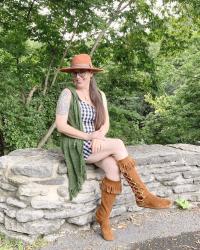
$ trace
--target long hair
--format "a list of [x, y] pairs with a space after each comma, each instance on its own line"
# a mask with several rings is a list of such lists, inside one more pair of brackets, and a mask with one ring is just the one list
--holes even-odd
[[101, 94], [97, 87], [95, 78], [92, 76], [90, 81], [90, 85], [89, 90], [90, 98], [92, 102], [96, 109], [96, 115], [94, 125], [95, 123], [95, 130], [101, 129], [100, 128], [105, 122], [106, 117], [105, 116], [105, 111]]

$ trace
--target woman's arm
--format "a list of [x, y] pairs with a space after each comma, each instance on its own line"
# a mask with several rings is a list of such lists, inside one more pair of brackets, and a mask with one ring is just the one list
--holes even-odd
[[57, 103], [56, 114], [56, 127], [59, 132], [71, 137], [86, 140], [91, 140], [91, 134], [88, 134], [77, 129], [76, 129], [68, 124], [67, 123], [68, 116], [70, 105], [70, 103], [72, 95], [70, 90], [66, 88], [61, 93]]
[[101, 91], [102, 98], [105, 111], [105, 117], [106, 115], [105, 123], [101, 126], [100, 131], [103, 131], [101, 132], [105, 135], [108, 133], [110, 125], [109, 118], [108, 108], [107, 105], [107, 100], [105, 95], [103, 91]]
[[67, 124], [68, 116], [70, 105], [70, 103], [72, 95], [70, 90], [66, 88], [61, 93], [57, 103], [56, 114], [56, 127], [59, 132], [64, 134], [73, 138], [76, 138], [84, 140], [101, 139], [104, 137], [103, 133], [99, 130], [94, 132], [90, 134], [86, 133], [75, 128]]

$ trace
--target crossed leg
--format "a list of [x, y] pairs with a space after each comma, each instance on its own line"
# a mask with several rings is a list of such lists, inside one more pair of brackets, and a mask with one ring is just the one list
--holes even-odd
[[100, 152], [91, 154], [88, 158], [87, 157], [86, 163], [94, 164], [104, 170], [106, 177], [111, 180], [115, 181], [119, 181], [120, 179], [120, 173], [119, 168], [117, 165], [116, 161], [120, 160], [128, 156], [128, 153], [124, 144], [122, 140], [118, 139], [107, 138], [102, 142], [102, 147]]
[[96, 165], [104, 170], [107, 178], [103, 179], [101, 187], [101, 204], [96, 212], [96, 221], [100, 224], [103, 237], [107, 240], [112, 240], [114, 239], [110, 225], [109, 218], [111, 210], [117, 194], [121, 191], [120, 175], [119, 168], [123, 175], [129, 184], [135, 194], [137, 204], [142, 207], [157, 208], [167, 208], [171, 206], [171, 201], [167, 199], [160, 198], [150, 193], [140, 178], [135, 168], [135, 163], [133, 159], [129, 156], [124, 144], [121, 140], [117, 139], [106, 138], [103, 142], [102, 147], [100, 152], [92, 154], [87, 158], [86, 163], [92, 163]]

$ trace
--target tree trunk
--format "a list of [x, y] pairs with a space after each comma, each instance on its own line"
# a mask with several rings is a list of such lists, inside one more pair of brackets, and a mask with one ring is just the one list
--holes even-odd
[[50, 75], [52, 65], [55, 58], [55, 55], [53, 55], [51, 60], [49, 66], [45, 79], [44, 87], [43, 92], [43, 96], [45, 96], [48, 88], [49, 77]]
[[38, 144], [37, 146], [38, 148], [42, 148], [43, 146], [51, 135], [56, 127], [55, 121], [51, 126], [46, 134], [41, 140]]
[[27, 107], [30, 103], [32, 99], [34, 93], [38, 88], [37, 84], [36, 86], [33, 87], [29, 93], [29, 94], [26, 101], [26, 102]]

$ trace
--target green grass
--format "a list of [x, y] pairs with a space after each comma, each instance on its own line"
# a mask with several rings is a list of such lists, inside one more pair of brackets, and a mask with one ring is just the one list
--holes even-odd
[[39, 238], [32, 244], [25, 243], [21, 240], [11, 239], [6, 236], [2, 234], [0, 234], [0, 250], [36, 250], [47, 245], [47, 242], [44, 240], [40, 238]]

